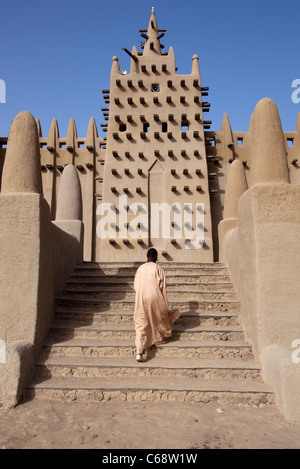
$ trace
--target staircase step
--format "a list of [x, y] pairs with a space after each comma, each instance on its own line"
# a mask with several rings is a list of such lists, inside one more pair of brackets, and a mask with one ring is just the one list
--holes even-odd
[[[77, 311], [75, 310], [69, 311], [62, 308], [57, 308], [55, 314], [55, 323], [59, 324], [67, 322], [72, 323], [76, 327], [82, 325], [96, 325], [105, 324], [109, 325], [116, 324], [134, 324], [133, 312], [120, 312], [116, 311], [106, 312]], [[239, 322], [237, 313], [217, 312], [211, 314], [187, 312], [182, 314], [176, 323], [182, 326], [201, 326], [205, 327], [212, 326], [237, 326]]]
[[[95, 269], [103, 271], [104, 269], [121, 271], [125, 269], [137, 269], [144, 262], [106, 262], [88, 261], [84, 261], [75, 266], [74, 271], [83, 270], [91, 270]], [[205, 262], [201, 263], [185, 262], [164, 262], [159, 261], [159, 265], [161, 265], [164, 269], [166, 271], [177, 269], [190, 269], [188, 270], [195, 269], [198, 271], [202, 269], [211, 269], [215, 271], [222, 269], [227, 271], [227, 267], [223, 264], [218, 262]]]
[[271, 389], [263, 383], [254, 381], [250, 383], [242, 381], [234, 382], [219, 380], [205, 380], [190, 378], [152, 376], [142, 377], [122, 377], [121, 382], [118, 378], [106, 376], [86, 379], [78, 377], [59, 378], [55, 377], [40, 383], [34, 381], [28, 385], [26, 395], [33, 395], [37, 397], [68, 400], [91, 401], [113, 400], [126, 401], [139, 400], [143, 401], [164, 400], [173, 400], [191, 402], [213, 402], [218, 405], [222, 404], [255, 405], [268, 405], [273, 403], [274, 397]]
[[[125, 275], [135, 275], [137, 269], [143, 263], [108, 263], [84, 262], [75, 267], [73, 275], [83, 274], [94, 275], [116, 275], [120, 276]], [[180, 275], [185, 274], [190, 275], [197, 274], [195, 275], [227, 274], [227, 268], [223, 264], [217, 263], [170, 263], [158, 262], [164, 269], [166, 276], [179, 274]]]
[[[177, 341], [172, 339], [163, 344], [158, 344], [152, 348], [148, 353], [149, 358], [154, 356], [165, 357], [172, 357], [177, 360], [178, 357], [193, 358], [231, 358], [248, 359], [253, 358], [253, 354], [251, 345], [244, 343], [229, 341], [220, 341], [210, 342], [203, 340], [192, 340], [181, 339]], [[117, 341], [109, 338], [102, 339], [101, 343], [97, 340], [77, 338], [73, 338], [66, 341], [56, 342], [55, 340], [51, 341], [48, 337], [43, 346], [41, 353], [43, 357], [47, 357], [60, 354], [63, 356], [71, 355], [96, 357], [97, 356], [123, 357], [134, 356], [135, 352], [134, 341], [131, 339], [122, 339]]]
[[228, 403], [240, 405], [269, 405], [274, 403], [274, 392], [262, 382], [260, 365], [254, 361], [252, 346], [245, 341], [244, 332], [239, 322], [240, 303], [226, 267], [219, 263], [160, 263], [166, 272], [169, 309], [177, 308], [181, 315], [174, 325], [172, 337], [150, 348], [146, 353], [146, 361], [141, 363], [135, 361], [135, 335], [133, 315], [135, 305], [134, 276], [140, 263], [127, 262], [115, 263], [81, 262], [74, 270], [64, 288], [56, 298], [54, 319], [36, 362], [34, 377], [25, 390], [26, 395], [50, 399], [71, 400], [179, 400], [183, 401], [221, 404]]
[[[134, 281], [121, 282], [121, 281], [102, 282], [100, 278], [97, 282], [93, 281], [88, 282], [83, 280], [77, 281], [68, 281], [64, 290], [68, 292], [90, 292], [88, 291], [99, 292], [106, 291], [104, 292], [126, 291], [134, 291]], [[235, 286], [230, 282], [208, 282], [204, 283], [180, 282], [167, 282], [168, 292], [177, 291], [190, 291], [194, 292], [217, 291], [233, 291]]]
[[[69, 294], [63, 296], [59, 294], [56, 298], [57, 311], [62, 305], [65, 311], [67, 308], [72, 309], [76, 308], [77, 311], [87, 309], [97, 311], [111, 311], [134, 312], [134, 300], [123, 299], [119, 300], [113, 299], [75, 297]], [[172, 306], [182, 312], [192, 311], [197, 312], [225, 312], [229, 311], [234, 312], [238, 312], [240, 307], [240, 302], [237, 300], [232, 300], [224, 299], [220, 300], [214, 299], [202, 300], [191, 298], [192, 299], [181, 301], [178, 299], [174, 301], [169, 300], [169, 305], [172, 301]]]
[[36, 365], [36, 374], [35, 379], [42, 377], [48, 378], [54, 376], [95, 377], [112, 376], [116, 377], [131, 376], [173, 376], [202, 379], [224, 379], [237, 380], [235, 379], [262, 381], [260, 366], [252, 360], [241, 360], [211, 359], [179, 358], [175, 360], [171, 358], [155, 357], [151, 360], [141, 363], [137, 363], [133, 357], [70, 357], [66, 356], [60, 357], [55, 356], [44, 360], [40, 359]]
[[[102, 340], [104, 338], [127, 339], [135, 339], [135, 331], [132, 326], [124, 325], [114, 325], [109, 328], [106, 324], [105, 328], [93, 325], [94, 326], [77, 326], [71, 323], [64, 325], [55, 323], [50, 328], [51, 336], [57, 340], [64, 338], [89, 338]], [[184, 328], [180, 325], [176, 324], [173, 327], [173, 339], [185, 338], [192, 341], [195, 340], [214, 340], [218, 341], [222, 340], [237, 341], [244, 339], [244, 331], [239, 327], [224, 327], [204, 328], [199, 326], [188, 329], [189, 328]]]
[[[88, 274], [80, 272], [74, 272], [70, 277], [70, 279], [67, 283], [71, 282], [75, 284], [82, 282], [86, 283], [102, 284], [113, 283], [134, 282], [134, 275], [125, 273], [116, 274], [104, 273], [98, 274], [96, 273], [92, 274]], [[211, 282], [218, 283], [227, 282], [232, 284], [232, 283], [228, 274], [214, 274], [216, 273], [208, 274], [178, 274], [166, 273], [166, 280], [168, 285], [173, 282], [174, 283], [197, 283], [206, 284]]]
[[[67, 288], [62, 291], [62, 298], [69, 298], [71, 294], [73, 299], [79, 299], [102, 299], [121, 300], [121, 299], [134, 301], [135, 297], [135, 293], [133, 289], [129, 289], [127, 288], [120, 291], [114, 290], [109, 291], [108, 289], [95, 288], [91, 290], [75, 288]], [[191, 300], [195, 301], [200, 300], [215, 300], [220, 301], [223, 299], [236, 299], [236, 293], [233, 291], [198, 291], [182, 290], [184, 291], [168, 289], [168, 300], [173, 301], [181, 299]]]

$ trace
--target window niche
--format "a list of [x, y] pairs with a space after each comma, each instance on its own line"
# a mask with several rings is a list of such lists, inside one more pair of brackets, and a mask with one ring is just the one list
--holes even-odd
[[162, 125], [162, 132], [165, 133], [168, 131], [168, 126], [167, 122], [163, 122]]
[[160, 87], [159, 84], [155, 83], [151, 85], [151, 91], [154, 92], [158, 92], [160, 91]]
[[119, 131], [121, 132], [125, 132], [127, 129], [127, 125], [123, 123], [122, 122], [119, 126]]

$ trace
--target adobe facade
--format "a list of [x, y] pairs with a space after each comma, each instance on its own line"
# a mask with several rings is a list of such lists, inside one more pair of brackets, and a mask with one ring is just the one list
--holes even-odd
[[[144, 260], [148, 246], [156, 246], [163, 261], [217, 261], [219, 256], [218, 224], [223, 219], [225, 190], [230, 164], [234, 159], [243, 162], [247, 179], [250, 185], [251, 153], [251, 119], [248, 131], [232, 131], [228, 114], [224, 115], [221, 130], [215, 131], [210, 129], [208, 94], [209, 87], [201, 83], [198, 55], [191, 57], [191, 74], [181, 75], [176, 72], [174, 52], [172, 47], [165, 53], [161, 40], [167, 30], [159, 28], [152, 10], [148, 28], [140, 31], [144, 43], [141, 53], [133, 46], [131, 52], [125, 49], [130, 63], [130, 74], [119, 69], [118, 57], [114, 56], [112, 60], [110, 87], [103, 90], [104, 105], [102, 109], [104, 122], [101, 126], [108, 136], [99, 138], [94, 117], [89, 120], [86, 137], [78, 137], [74, 119], [70, 119], [67, 136], [61, 138], [57, 121], [53, 119], [47, 138], [42, 135], [40, 123], [37, 118], [40, 144], [40, 156], [44, 196], [50, 205], [52, 220], [56, 216], [58, 192], [63, 169], [68, 164], [74, 164], [78, 171], [82, 191], [84, 234], [84, 259], [100, 261]], [[285, 145], [291, 182], [297, 184], [300, 180], [298, 165], [300, 142], [300, 118], [295, 132], [284, 132]], [[4, 161], [6, 138], [1, 138], [0, 143], [1, 166]]]
[[130, 74], [120, 70], [117, 56], [112, 59], [110, 87], [103, 90], [105, 104], [103, 108], [105, 137], [99, 137], [95, 120], [91, 117], [85, 137], [78, 137], [74, 119], [70, 120], [66, 137], [61, 137], [56, 119], [52, 121], [47, 138], [42, 135], [40, 122], [28, 113], [20, 113], [12, 123], [9, 137], [0, 138], [1, 209], [0, 276], [4, 294], [0, 295], [0, 339], [7, 344], [7, 364], [0, 363], [0, 401], [14, 406], [29, 375], [32, 363], [50, 323], [55, 295], [62, 287], [72, 269], [82, 258], [87, 261], [144, 261], [148, 247], [153, 245], [158, 249], [160, 260], [172, 262], [203, 262], [220, 261], [227, 265], [239, 295], [241, 304], [240, 316], [248, 340], [253, 343], [256, 355], [262, 363], [265, 380], [273, 386], [279, 407], [288, 418], [300, 421], [300, 362], [292, 360], [293, 344], [300, 340], [299, 304], [300, 265], [300, 113], [295, 132], [283, 132], [277, 107], [272, 100], [264, 98], [257, 104], [249, 121], [249, 131], [232, 131], [228, 114], [224, 115], [220, 131], [212, 130], [209, 119], [208, 86], [201, 84], [198, 55], [191, 57], [191, 74], [177, 75], [173, 48], [165, 53], [160, 41], [166, 31], [159, 29], [152, 10], [148, 28], [140, 31], [145, 41], [141, 52], [124, 50], [130, 57]]

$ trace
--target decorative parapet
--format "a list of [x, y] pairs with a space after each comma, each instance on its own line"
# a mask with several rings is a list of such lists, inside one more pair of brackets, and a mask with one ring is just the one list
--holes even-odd
[[[0, 304], [0, 338], [5, 344], [6, 351], [5, 362], [0, 365], [0, 405], [7, 407], [13, 406], [18, 402], [23, 388], [30, 376], [34, 359], [49, 328], [53, 315], [54, 297], [64, 284], [74, 266], [82, 260], [82, 222], [77, 219], [81, 217], [79, 201], [80, 197], [80, 187], [78, 180], [71, 206], [77, 199], [76, 209], [71, 208], [70, 217], [75, 216], [75, 220], [51, 222], [49, 206], [42, 194], [42, 179], [40, 163], [39, 128], [33, 116], [27, 112], [22, 112], [15, 117], [10, 129], [2, 177], [2, 191], [0, 195], [0, 280], [1, 287]], [[71, 183], [75, 184], [74, 176]], [[68, 169], [68, 173], [73, 171]]]

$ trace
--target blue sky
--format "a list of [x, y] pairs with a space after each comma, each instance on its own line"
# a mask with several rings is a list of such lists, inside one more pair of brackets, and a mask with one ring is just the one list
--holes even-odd
[[141, 38], [138, 30], [147, 28], [152, 6], [154, 6], [159, 28], [166, 28], [167, 32], [162, 41], [166, 51], [173, 46], [178, 73], [190, 73], [193, 54], [198, 54], [202, 86], [210, 86], [211, 112], [205, 116], [213, 121], [212, 130], [219, 130], [224, 112], [228, 113], [233, 131], [247, 131], [251, 114], [257, 102], [264, 97], [269, 97], [277, 103], [284, 131], [294, 131], [300, 105], [292, 101], [292, 81], [300, 78], [299, 39], [299, 22], [300, 4], [299, 0], [180, 0], [110, 0], [50, 0], [1, 0], [0, 48], [1, 53], [0, 78], [6, 84], [6, 103], [0, 103], [0, 137], [7, 136], [12, 119], [22, 110], [27, 110], [40, 120], [43, 134], [47, 137], [52, 119], [57, 118], [61, 137], [65, 137], [70, 118], [75, 118], [79, 138], [85, 137], [90, 117], [95, 117], [99, 135], [103, 135], [100, 126], [103, 121], [101, 107], [105, 106], [102, 96], [102, 89], [109, 88], [110, 71], [113, 56], [118, 55], [121, 69], [129, 70], [130, 58], [121, 48], [131, 49], [134, 44], [140, 50]]

